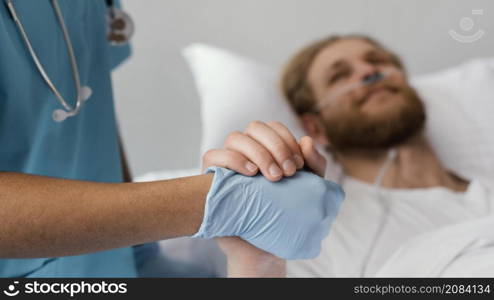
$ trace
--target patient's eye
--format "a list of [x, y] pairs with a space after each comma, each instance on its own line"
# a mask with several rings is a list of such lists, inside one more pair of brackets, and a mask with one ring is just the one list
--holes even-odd
[[391, 62], [390, 58], [386, 55], [377, 53], [369, 53], [366, 58], [366, 61], [371, 64], [376, 65], [386, 64], [391, 63]]
[[346, 70], [341, 70], [337, 72], [336, 72], [330, 76], [327, 83], [329, 84], [327, 85], [331, 85], [335, 84], [341, 80], [346, 78], [349, 76], [350, 72], [351, 71], [344, 69]]
[[387, 64], [389, 61], [385, 59], [377, 58], [375, 59], [373, 59], [368, 62], [375, 65]]

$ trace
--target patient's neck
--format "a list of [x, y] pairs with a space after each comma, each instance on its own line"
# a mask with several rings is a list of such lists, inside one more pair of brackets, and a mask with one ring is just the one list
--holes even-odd
[[[388, 188], [399, 188], [406, 189], [436, 187], [445, 187], [455, 191], [464, 192], [468, 186], [468, 182], [452, 174], [443, 166], [422, 134], [411, 139], [405, 143], [395, 148], [397, 155], [393, 162], [390, 164], [381, 180], [381, 186]], [[338, 161], [343, 167], [345, 174], [359, 180], [373, 184], [388, 156], [388, 150], [372, 152], [367, 151], [355, 152], [337, 153], [336, 157]]]

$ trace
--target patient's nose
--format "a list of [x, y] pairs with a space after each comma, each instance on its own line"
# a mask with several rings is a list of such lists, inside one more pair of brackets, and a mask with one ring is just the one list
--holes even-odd
[[376, 82], [382, 79], [384, 75], [381, 72], [377, 71], [373, 73], [366, 76], [362, 79], [362, 83], [365, 85], [368, 85]]
[[356, 66], [355, 67], [355, 71], [356, 81], [363, 82], [367, 82], [371, 80], [379, 71], [377, 67], [367, 63], [361, 63]]

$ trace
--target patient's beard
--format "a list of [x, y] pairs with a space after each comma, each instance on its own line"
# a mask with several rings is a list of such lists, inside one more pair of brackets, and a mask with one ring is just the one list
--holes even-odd
[[395, 110], [383, 116], [368, 116], [359, 111], [355, 111], [348, 114], [342, 114], [327, 119], [323, 122], [326, 128], [326, 133], [331, 145], [328, 150], [341, 153], [358, 151], [356, 152], [367, 151], [386, 150], [401, 144], [421, 132], [424, 127], [426, 116], [424, 105], [415, 91], [410, 87], [406, 87], [401, 91], [405, 101]]

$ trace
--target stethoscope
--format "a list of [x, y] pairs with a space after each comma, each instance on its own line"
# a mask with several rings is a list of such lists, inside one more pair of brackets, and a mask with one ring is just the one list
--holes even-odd
[[[88, 86], [81, 86], [79, 71], [72, 43], [60, 8], [57, 0], [51, 0], [52, 5], [61, 28], [67, 48], [71, 66], [73, 78], [75, 84], [77, 99], [74, 107], [67, 103], [67, 102], [53, 83], [45, 70], [32, 46], [27, 34], [14, 6], [13, 0], [4, 0], [11, 15], [22, 37], [23, 41], [31, 56], [40, 74], [53, 93], [54, 93], [58, 101], [63, 107], [63, 109], [55, 109], [52, 114], [53, 121], [61, 122], [70, 117], [77, 115], [80, 111], [84, 102], [90, 98], [92, 94], [92, 89]], [[134, 26], [130, 16], [121, 10], [115, 7], [112, 0], [106, 0], [108, 10], [107, 21], [108, 25], [107, 38], [112, 45], [122, 45], [128, 43], [134, 31]]]

